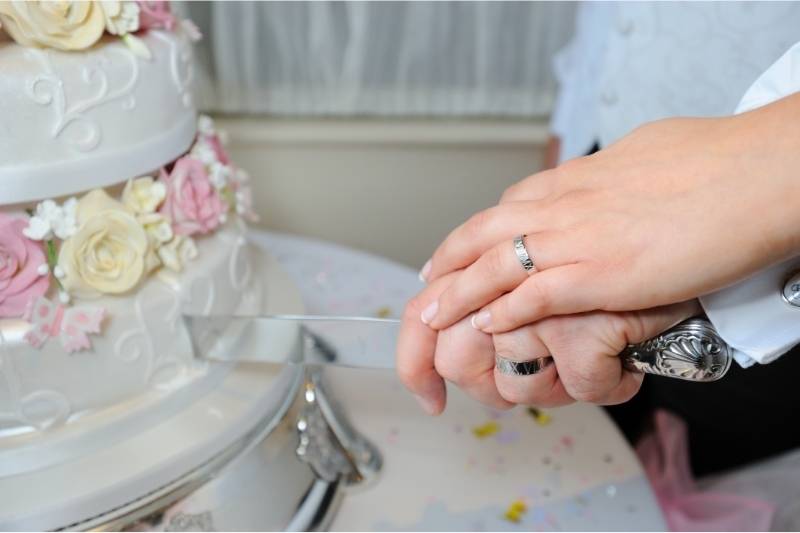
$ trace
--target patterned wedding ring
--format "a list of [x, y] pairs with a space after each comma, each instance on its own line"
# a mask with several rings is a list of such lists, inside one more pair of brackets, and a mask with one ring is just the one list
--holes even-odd
[[508, 359], [496, 354], [495, 359], [495, 367], [499, 373], [506, 375], [521, 376], [527, 376], [537, 374], [541, 372], [553, 363], [553, 358], [549, 356], [541, 357], [535, 359], [524, 361], [515, 361]]
[[515, 237], [513, 242], [516, 255], [525, 271], [530, 274], [536, 271], [536, 267], [524, 243], [524, 239], [527, 235], [520, 235]]

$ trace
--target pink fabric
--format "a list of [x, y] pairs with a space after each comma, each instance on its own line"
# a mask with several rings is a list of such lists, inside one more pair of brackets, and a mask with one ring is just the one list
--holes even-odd
[[171, 31], [176, 27], [177, 20], [170, 8], [169, 2], [165, 0], [136, 0], [140, 9], [139, 26], [141, 30], [156, 29], [163, 29]]
[[28, 239], [23, 233], [23, 229], [27, 227], [27, 221], [22, 218], [16, 218], [0, 213], [0, 318], [13, 317], [21, 317], [31, 301], [43, 295], [49, 287], [49, 276], [41, 276], [38, 271], [41, 265], [46, 264], [45, 254], [40, 243]]
[[171, 172], [167, 174], [162, 168], [160, 179], [167, 185], [167, 193], [166, 198], [160, 210], [170, 221], [174, 231], [180, 235], [188, 235], [209, 233], [220, 225], [222, 216], [226, 211], [226, 205], [210, 182], [204, 165], [199, 161], [188, 156], [184, 156], [176, 162]]
[[678, 417], [665, 411], [658, 411], [655, 415], [655, 431], [641, 439], [636, 449], [671, 531], [768, 531], [776, 508], [769, 503], [758, 499], [734, 495], [700, 491], [696, 487], [690, 468], [686, 424]]

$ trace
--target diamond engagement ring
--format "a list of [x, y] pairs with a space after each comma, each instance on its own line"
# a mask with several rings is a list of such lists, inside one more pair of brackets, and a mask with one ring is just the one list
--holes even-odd
[[536, 267], [525, 246], [524, 241], [525, 235], [520, 235], [514, 238], [514, 248], [517, 256], [523, 268], [530, 274], [536, 271]]
[[537, 374], [541, 372], [551, 364], [553, 363], [553, 358], [549, 356], [541, 357], [535, 359], [524, 361], [514, 361], [496, 354], [495, 359], [495, 367], [498, 372], [505, 375], [526, 376]]

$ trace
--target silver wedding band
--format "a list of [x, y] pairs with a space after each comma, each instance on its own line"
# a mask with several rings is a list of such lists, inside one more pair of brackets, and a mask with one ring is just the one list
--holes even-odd
[[513, 242], [516, 255], [526, 272], [531, 273], [536, 271], [536, 267], [524, 243], [524, 239], [527, 235], [520, 235], [515, 237]]
[[541, 372], [553, 363], [553, 358], [549, 356], [541, 357], [525, 361], [514, 361], [496, 354], [495, 359], [495, 367], [498, 372], [505, 375], [518, 376], [530, 376]]

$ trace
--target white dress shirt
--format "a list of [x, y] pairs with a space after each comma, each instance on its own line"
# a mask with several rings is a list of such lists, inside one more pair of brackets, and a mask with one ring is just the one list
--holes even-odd
[[[551, 123], [552, 131], [561, 137], [561, 161], [585, 154], [595, 142], [605, 147], [644, 123], [671, 116], [720, 116], [755, 108], [800, 90], [800, 44], [783, 53], [800, 38], [800, 3], [719, 2], [666, 3], [652, 2], [611, 3], [584, 2], [577, 13], [575, 37], [555, 60], [556, 75], [560, 83], [560, 93]], [[792, 307], [781, 296], [787, 278], [800, 268], [800, 257], [770, 268], [734, 286], [701, 298], [701, 302], [710, 320], [733, 349], [736, 361], [743, 366], [772, 361], [800, 342], [800, 307]]]
[[574, 38], [556, 57], [554, 67], [561, 88], [551, 123], [551, 130], [561, 138], [561, 161], [584, 155], [595, 142], [606, 147], [643, 123], [671, 116], [718, 116], [731, 114], [743, 93], [759, 75], [800, 37], [800, 3], [742, 2], [584, 2], [579, 7]]
[[[709, 318], [725, 341], [734, 349], [734, 357], [743, 366], [771, 362], [800, 342], [800, 307], [791, 305], [784, 299], [783, 294], [788, 279], [800, 270], [800, 256], [775, 266], [731, 287], [701, 298], [701, 302]], [[736, 112], [740, 113], [760, 107], [786, 96], [800, 91], [800, 43], [797, 43], [756, 80], [741, 100]], [[792, 202], [800, 209], [800, 203], [795, 197], [786, 200]]]

